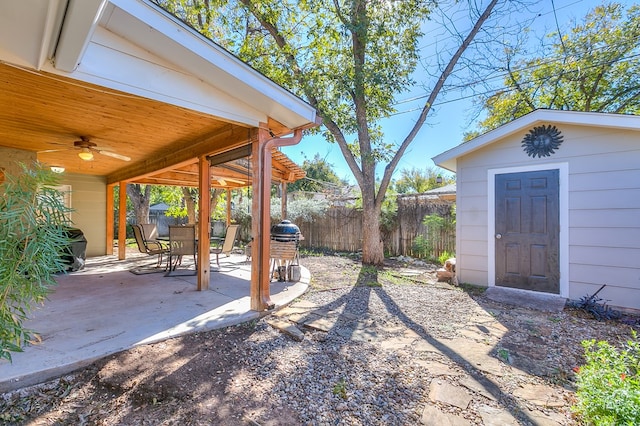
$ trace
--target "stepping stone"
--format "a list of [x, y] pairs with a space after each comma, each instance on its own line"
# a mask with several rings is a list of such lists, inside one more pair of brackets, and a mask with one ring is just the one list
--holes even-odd
[[478, 408], [477, 412], [481, 417], [483, 421], [484, 426], [517, 426], [521, 424], [507, 411], [503, 409], [496, 408], [484, 405]]
[[283, 333], [288, 335], [297, 341], [301, 341], [304, 339], [304, 335], [302, 331], [297, 328], [294, 324], [289, 321], [278, 318], [268, 318], [266, 321], [269, 325]]
[[316, 319], [312, 319], [304, 322], [304, 326], [317, 330], [327, 332], [333, 328], [337, 322], [337, 318], [317, 317]]
[[372, 342], [380, 340], [378, 333], [373, 329], [354, 329], [350, 337], [351, 341], [368, 342]]
[[460, 376], [464, 374], [464, 373], [454, 370], [448, 365], [435, 361], [428, 361], [417, 359], [416, 358], [415, 362], [427, 370], [431, 375], [436, 376]]
[[429, 398], [434, 402], [439, 402], [454, 406], [466, 410], [473, 397], [462, 387], [446, 383], [438, 383], [434, 381], [430, 386]]
[[468, 376], [459, 381], [459, 384], [473, 391], [478, 393], [487, 398], [491, 400], [496, 401], [496, 397], [491, 393], [489, 389], [498, 386], [487, 378], [483, 378], [480, 382], [472, 377]]
[[393, 351], [406, 348], [409, 346], [411, 346], [414, 341], [414, 338], [398, 337], [391, 338], [385, 339], [381, 341], [381, 345], [382, 349], [387, 350]]
[[556, 426], [565, 425], [569, 423], [569, 418], [565, 418], [562, 414], [554, 412], [546, 413], [536, 410], [532, 410], [525, 408], [523, 411], [524, 415], [530, 419], [538, 426]]
[[420, 422], [422, 425], [429, 426], [472, 426], [471, 422], [457, 415], [442, 412], [437, 407], [427, 406], [423, 411]]
[[564, 407], [565, 403], [561, 395], [558, 394], [553, 388], [543, 385], [524, 385], [524, 386], [513, 391], [513, 396], [526, 401], [540, 407]]
[[318, 305], [310, 301], [305, 300], [301, 300], [290, 305], [290, 307], [294, 308], [298, 308], [303, 309], [301, 308], [307, 309], [309, 310], [318, 308]]

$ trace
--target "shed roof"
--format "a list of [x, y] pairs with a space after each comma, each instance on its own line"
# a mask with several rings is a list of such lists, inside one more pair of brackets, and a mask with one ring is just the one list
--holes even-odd
[[538, 124], [553, 123], [623, 129], [640, 131], [640, 116], [594, 112], [560, 111], [561, 110], [538, 109], [495, 129], [433, 157], [434, 164], [454, 172], [456, 171], [456, 158], [484, 148], [503, 138]]

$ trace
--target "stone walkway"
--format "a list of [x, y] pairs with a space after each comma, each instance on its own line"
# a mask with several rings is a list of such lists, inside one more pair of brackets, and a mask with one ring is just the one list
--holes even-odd
[[[487, 405], [487, 399], [496, 402], [498, 396], [502, 401], [512, 399], [525, 404], [516, 404], [524, 409], [523, 414], [531, 423], [543, 426], [567, 425], [565, 417], [556, 410], [570, 405], [567, 401], [569, 391], [564, 393], [553, 387], [534, 383], [527, 384], [526, 373], [510, 365], [510, 357], [519, 355], [506, 350], [501, 355], [503, 361], [490, 354], [493, 344], [504, 336], [508, 330], [483, 309], [477, 309], [463, 329], [459, 330], [459, 337], [452, 339], [435, 339], [432, 345], [415, 332], [403, 325], [382, 328], [361, 319], [356, 315], [343, 311], [332, 311], [321, 308], [309, 301], [299, 301], [275, 313], [267, 321], [270, 325], [298, 341], [303, 341], [305, 329], [328, 332], [336, 326], [338, 319], [342, 321], [346, 318], [351, 321], [350, 327], [334, 330], [345, 337], [375, 345], [382, 351], [409, 351], [413, 353], [430, 352], [434, 354], [433, 359], [425, 360], [416, 358], [416, 362], [433, 376], [427, 399], [433, 404], [427, 405], [422, 414], [421, 423], [430, 426], [462, 426], [475, 424], [455, 413], [455, 407], [464, 410], [472, 407], [483, 420], [484, 425], [494, 426], [520, 425], [508, 409]], [[501, 387], [499, 383], [505, 380], [520, 383], [510, 391]]]

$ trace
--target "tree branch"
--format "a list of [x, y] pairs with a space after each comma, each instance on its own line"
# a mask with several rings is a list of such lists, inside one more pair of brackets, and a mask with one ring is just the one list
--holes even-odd
[[391, 176], [408, 147], [413, 141], [418, 133], [421, 129], [431, 108], [449, 75], [451, 74], [458, 61], [464, 52], [469, 46], [474, 38], [488, 18], [499, 0], [492, 0], [480, 16], [467, 36], [452, 57], [440, 76], [435, 86], [431, 92], [422, 110], [418, 119], [392, 159], [385, 168], [385, 170], [376, 199], [376, 205], [381, 205], [384, 197], [380, 197], [380, 194], [385, 194], [391, 180]]

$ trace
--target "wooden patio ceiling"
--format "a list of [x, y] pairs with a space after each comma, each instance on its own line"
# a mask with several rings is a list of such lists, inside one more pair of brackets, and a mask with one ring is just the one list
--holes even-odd
[[[38, 160], [49, 165], [64, 167], [67, 173], [105, 176], [109, 184], [121, 182], [189, 186], [198, 186], [198, 158], [204, 156], [212, 157], [246, 146], [256, 138], [255, 130], [243, 125], [220, 120], [206, 114], [47, 73], [23, 69], [0, 62], [0, 146], [36, 152]], [[235, 188], [250, 185], [252, 173], [248, 162], [239, 159], [212, 167], [212, 187]], [[305, 176], [305, 172], [278, 150], [273, 150], [273, 178], [274, 182], [292, 182]], [[132, 159], [127, 161], [95, 152], [92, 161], [81, 160], [77, 155], [81, 150], [73, 145], [83, 136], [99, 148]], [[271, 120], [267, 125], [273, 134], [279, 136], [289, 133], [289, 129]]]

